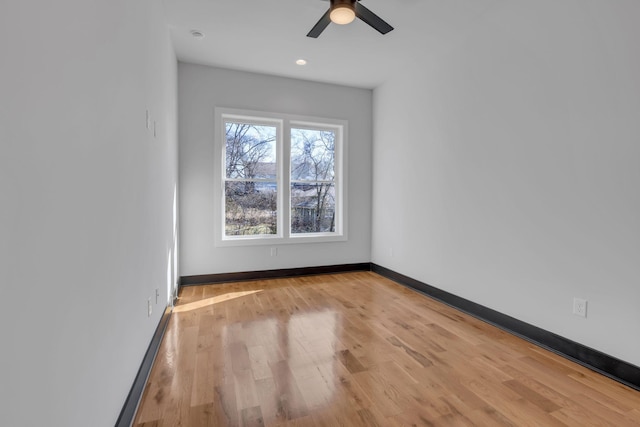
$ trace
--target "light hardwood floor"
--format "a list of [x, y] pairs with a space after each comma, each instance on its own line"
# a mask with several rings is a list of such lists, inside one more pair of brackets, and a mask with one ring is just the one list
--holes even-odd
[[183, 288], [149, 378], [135, 421], [134, 426], [482, 426], [640, 426], [640, 393], [371, 272], [351, 273], [200, 286]]

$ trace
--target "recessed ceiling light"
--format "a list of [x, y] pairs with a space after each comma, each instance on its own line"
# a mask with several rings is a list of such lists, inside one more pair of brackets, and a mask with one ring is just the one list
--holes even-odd
[[297, 61], [296, 59], [296, 64], [299, 65], [306, 65], [307, 63], [307, 61], [303, 59], [298, 59]]
[[197, 30], [191, 30], [190, 32], [193, 37], [197, 39], [201, 39], [205, 37], [204, 33], [201, 32]]

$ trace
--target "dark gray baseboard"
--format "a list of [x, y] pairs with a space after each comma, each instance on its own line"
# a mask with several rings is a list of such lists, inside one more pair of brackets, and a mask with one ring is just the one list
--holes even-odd
[[148, 378], [167, 326], [172, 312], [171, 306], [167, 306], [161, 318], [147, 350], [129, 393], [116, 423], [114, 427], [130, 427], [134, 420], [139, 403], [141, 398]]
[[640, 391], [640, 367], [631, 364], [548, 331], [524, 322], [481, 305], [434, 287], [373, 263], [370, 270], [459, 310], [546, 349], [630, 387]]
[[183, 276], [180, 280], [180, 287], [185, 286], [239, 281], [256, 280], [271, 278], [279, 278], [300, 276], [337, 273], [355, 271], [371, 271], [371, 263], [367, 262], [365, 263], [345, 264], [337, 265], [297, 268], [244, 272]]

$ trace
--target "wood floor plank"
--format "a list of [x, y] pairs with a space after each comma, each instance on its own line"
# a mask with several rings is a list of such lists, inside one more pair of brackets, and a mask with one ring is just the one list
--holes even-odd
[[242, 427], [264, 427], [264, 421], [262, 416], [261, 407], [259, 406], [254, 406], [254, 407], [242, 409], [241, 413]]
[[278, 426], [555, 426], [640, 426], [640, 393], [585, 368], [371, 272], [349, 273], [183, 287], [154, 364], [135, 419], [135, 427]]
[[277, 411], [276, 414], [278, 418], [285, 420], [293, 420], [308, 415], [308, 411], [306, 403], [300, 391], [293, 375], [287, 361], [279, 361], [271, 366], [276, 390], [275, 394], [276, 398]]

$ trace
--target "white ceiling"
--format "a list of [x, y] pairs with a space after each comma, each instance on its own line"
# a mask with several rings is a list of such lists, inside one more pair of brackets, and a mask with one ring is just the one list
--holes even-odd
[[[362, 0], [362, 4], [393, 26], [394, 30], [383, 36], [360, 20], [344, 26], [331, 23], [318, 39], [306, 37], [308, 32], [329, 7], [329, 2], [324, 0], [166, 0], [167, 18], [177, 55], [180, 61], [364, 88], [373, 88], [384, 82], [388, 75], [417, 54], [422, 55], [441, 50], [454, 43], [476, 19], [488, 9], [507, 0]], [[197, 30], [205, 34], [205, 38], [197, 39], [190, 34], [191, 30]], [[300, 57], [309, 63], [303, 67], [294, 63]]]

